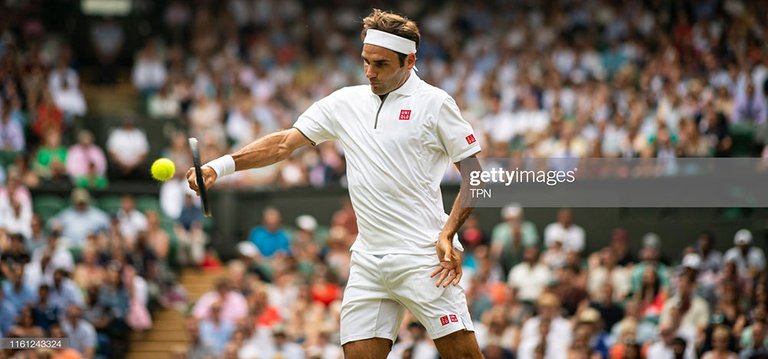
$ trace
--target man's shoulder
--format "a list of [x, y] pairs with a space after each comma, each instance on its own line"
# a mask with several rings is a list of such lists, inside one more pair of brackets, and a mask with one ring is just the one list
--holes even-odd
[[326, 98], [332, 99], [347, 100], [351, 100], [353, 95], [356, 99], [363, 96], [369, 96], [371, 93], [370, 89], [368, 85], [353, 85], [351, 86], [346, 86], [338, 89], [330, 94]]
[[422, 80], [416, 90], [415, 93], [417, 96], [432, 99], [442, 105], [445, 101], [452, 98], [452, 96], [444, 90], [440, 88], [430, 84]]

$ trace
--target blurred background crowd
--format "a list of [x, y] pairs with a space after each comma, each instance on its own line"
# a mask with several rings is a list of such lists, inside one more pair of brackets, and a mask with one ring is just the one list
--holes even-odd
[[[280, 212], [271, 208], [238, 247], [239, 259], [221, 264], [207, 234], [208, 226], [182, 176], [191, 163], [186, 137], [200, 137], [204, 161], [232, 151], [267, 133], [288, 127], [312, 102], [345, 85], [366, 83], [360, 60], [360, 21], [378, 2], [335, 1], [333, 7], [300, 0], [130, 1], [138, 27], [119, 17], [79, 17], [82, 1], [5, 1], [0, 6], [0, 271], [0, 333], [4, 337], [69, 336], [74, 348], [52, 354], [56, 357], [120, 357], [130, 349], [130, 332], [148, 330], [157, 309], [190, 307], [186, 327], [191, 345], [179, 349], [178, 357], [339, 358], [337, 314], [349, 263], [349, 247], [356, 233], [354, 210], [346, 202], [327, 224], [305, 215], [283, 223]], [[420, 78], [451, 93], [476, 131], [487, 158], [584, 157], [768, 157], [768, 2], [733, 0], [665, 1], [562, 0], [546, 2], [526, 1], [435, 1], [377, 5], [403, 13], [419, 22], [422, 38], [417, 61]], [[701, 237], [681, 239], [689, 244], [683, 253], [665, 253], [663, 239], [653, 233], [629, 233], [617, 227], [607, 248], [585, 252], [587, 235], [565, 209], [544, 229], [525, 221], [520, 206], [506, 207], [497, 226], [472, 217], [460, 232], [466, 246], [464, 283], [481, 346], [488, 358], [707, 358], [768, 356], [766, 330], [766, 269], [760, 234], [747, 229], [718, 240], [720, 247], [734, 247], [721, 255], [703, 222]], [[345, 186], [344, 150], [334, 143], [304, 148], [282, 163], [229, 176], [218, 187], [267, 189]], [[158, 195], [92, 196], [118, 184], [149, 183], [147, 166], [155, 153], [175, 162], [178, 176], [162, 185]], [[210, 293], [191, 304], [176, 281], [181, 267], [208, 268], [224, 266], [227, 274]], [[396, 358], [435, 358], [436, 352], [422, 328], [407, 318], [392, 354]], [[89, 100], [106, 96], [131, 97], [129, 112], [109, 113], [118, 120], [94, 122], [93, 109], [112, 105]], [[50, 203], [36, 193], [52, 188], [71, 190], [69, 202]], [[628, 251], [630, 238], [643, 241], [640, 252]], [[456, 173], [448, 172], [445, 182], [456, 181]]]

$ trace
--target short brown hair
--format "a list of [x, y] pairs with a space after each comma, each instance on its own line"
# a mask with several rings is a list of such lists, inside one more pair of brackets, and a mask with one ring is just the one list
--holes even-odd
[[[404, 16], [398, 14], [377, 9], [374, 9], [369, 15], [362, 20], [363, 24], [363, 29], [361, 33], [361, 38], [365, 38], [368, 29], [373, 29], [386, 32], [414, 41], [417, 48], [420, 42], [420, 33], [417, 24], [413, 21]], [[402, 54], [398, 53], [402, 67], [405, 57], [409, 54]]]

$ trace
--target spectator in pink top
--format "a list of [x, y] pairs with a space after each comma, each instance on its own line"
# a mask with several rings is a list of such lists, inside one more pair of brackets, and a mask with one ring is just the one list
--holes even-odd
[[232, 290], [229, 281], [225, 278], [221, 278], [216, 282], [215, 291], [209, 291], [200, 298], [195, 305], [192, 312], [194, 317], [201, 320], [210, 318], [211, 312], [211, 308], [216, 302], [221, 302], [221, 320], [230, 323], [236, 323], [248, 315], [248, 303], [243, 295]]
[[68, 149], [67, 156], [66, 168], [68, 175], [72, 178], [77, 178], [88, 175], [90, 163], [95, 165], [96, 174], [104, 175], [106, 171], [106, 157], [104, 151], [94, 143], [93, 134], [86, 130], [81, 130], [78, 135], [78, 143], [73, 145]]

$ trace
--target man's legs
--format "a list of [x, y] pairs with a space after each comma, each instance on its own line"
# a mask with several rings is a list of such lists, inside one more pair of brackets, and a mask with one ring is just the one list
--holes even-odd
[[388, 339], [380, 338], [370, 338], [372, 339], [367, 339], [350, 342], [343, 345], [344, 355], [345, 359], [386, 359], [391, 349], [392, 341]]
[[434, 340], [434, 342], [439, 352], [442, 359], [482, 359], [483, 357], [476, 340], [475, 333], [467, 330], [462, 330]]

